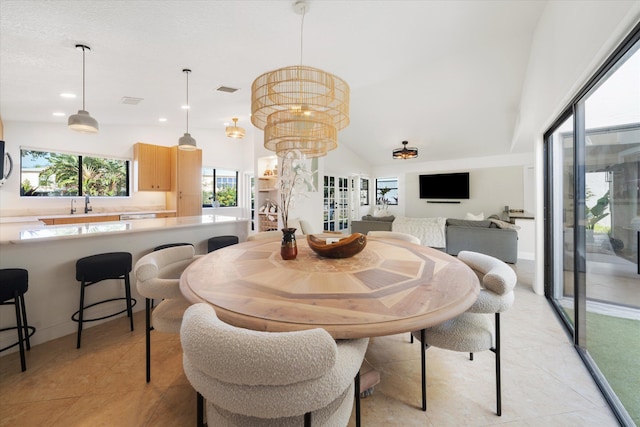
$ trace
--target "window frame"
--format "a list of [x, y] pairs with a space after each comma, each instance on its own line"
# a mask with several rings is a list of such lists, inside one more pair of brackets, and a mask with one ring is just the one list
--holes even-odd
[[370, 202], [369, 193], [369, 178], [362, 178], [361, 176], [360, 181], [360, 206], [369, 206]]
[[[211, 172], [211, 175], [206, 175], [207, 177], [212, 176], [212, 184], [213, 188], [211, 189], [212, 195], [211, 203], [209, 204], [204, 203], [204, 197], [202, 197], [202, 208], [238, 208], [238, 195], [239, 171], [230, 169], [207, 167], [202, 167], [202, 173], [201, 171], [202, 181], [202, 190], [204, 193], [204, 182], [205, 172]], [[217, 175], [217, 171], [234, 172], [235, 174], [235, 194], [234, 205], [219, 205], [218, 200], [218, 196], [216, 188]], [[225, 177], [228, 175], [224, 175]]]
[[[59, 198], [80, 197], [87, 195], [94, 197], [116, 198], [121, 197], [131, 197], [131, 169], [132, 163], [131, 159], [114, 157], [110, 157], [94, 154], [85, 154], [76, 152], [62, 151], [54, 151], [40, 148], [20, 147], [20, 178], [18, 183], [19, 187], [20, 197], [30, 198], [33, 197]], [[23, 162], [24, 152], [33, 152], [71, 156], [76, 158], [77, 162], [77, 194], [67, 194], [53, 195], [33, 194], [29, 195], [25, 194], [23, 186], [23, 181], [24, 167]], [[90, 182], [83, 182], [83, 159], [96, 159], [123, 162], [125, 174], [123, 187], [125, 190], [125, 194], [107, 195], [109, 194], [90, 194], [90, 192], [85, 190], [84, 185]], [[41, 172], [38, 172], [38, 181], [39, 177]], [[39, 184], [35, 188], [39, 188]]]
[[[394, 205], [394, 206], [399, 204], [399, 181], [398, 177], [379, 177], [381, 178], [376, 178], [375, 183], [376, 205], [384, 205], [382, 204], [390, 205]], [[387, 198], [387, 196], [379, 197], [379, 191], [383, 188], [389, 188], [391, 194], [389, 197], [395, 198], [395, 203]], [[382, 181], [383, 182], [390, 182], [395, 181], [395, 187], [385, 186], [387, 187], [382, 187], [378, 184]], [[395, 197], [393, 194], [395, 189]], [[386, 199], [387, 203], [384, 203]]]
[[[544, 268], [545, 296], [560, 319], [574, 343], [574, 347], [597, 384], [621, 425], [634, 425], [633, 421], [594, 360], [589, 353], [587, 343], [586, 270], [586, 239], [583, 220], [586, 216], [584, 195], [586, 178], [584, 176], [586, 144], [585, 102], [594, 91], [611, 76], [628, 53], [633, 50], [640, 41], [640, 24], [636, 24], [631, 31], [565, 107], [558, 117], [543, 135], [544, 217]], [[570, 321], [554, 296], [555, 272], [560, 268], [553, 246], [553, 229], [557, 207], [553, 199], [554, 182], [552, 176], [554, 171], [553, 142], [553, 133], [572, 115], [574, 148], [573, 157], [573, 178], [571, 184], [573, 188], [573, 234], [574, 250], [573, 265], [574, 323]]]

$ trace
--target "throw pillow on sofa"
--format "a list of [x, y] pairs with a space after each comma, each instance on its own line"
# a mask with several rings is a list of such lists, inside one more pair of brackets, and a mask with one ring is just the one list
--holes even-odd
[[476, 215], [472, 213], [467, 213], [465, 217], [466, 220], [472, 220], [479, 221], [484, 220], [484, 213], [482, 212]]

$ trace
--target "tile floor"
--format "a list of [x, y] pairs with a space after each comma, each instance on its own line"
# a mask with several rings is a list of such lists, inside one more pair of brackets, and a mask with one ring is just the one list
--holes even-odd
[[[544, 298], [533, 293], [530, 284], [532, 264], [521, 260], [516, 267], [519, 277], [515, 306], [502, 316], [503, 358], [503, 416], [495, 416], [494, 360], [492, 352], [478, 353], [472, 363], [467, 355], [433, 348], [427, 350], [428, 411], [420, 411], [420, 349], [418, 343], [410, 344], [408, 334], [371, 339], [367, 360], [381, 372], [381, 382], [370, 397], [362, 400], [362, 426], [614, 426], [618, 424]], [[152, 332], [152, 381], [147, 385], [144, 370], [144, 314], [139, 312], [135, 314], [136, 330], [129, 333], [127, 322], [123, 317], [89, 329], [83, 335], [83, 349], [75, 350], [75, 334], [31, 348], [27, 358], [28, 371], [21, 374], [17, 352], [0, 358], [0, 426], [195, 426], [195, 394], [182, 373], [180, 344], [178, 336]], [[349, 426], [355, 426], [353, 414]]]

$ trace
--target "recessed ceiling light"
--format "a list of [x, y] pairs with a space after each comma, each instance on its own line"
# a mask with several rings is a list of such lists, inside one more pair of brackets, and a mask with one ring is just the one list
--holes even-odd
[[64, 98], [68, 98], [71, 99], [76, 98], [76, 94], [70, 93], [60, 93], [60, 97]]
[[224, 126], [228, 126], [231, 124], [228, 122], [224, 122], [223, 124]]
[[167, 122], [167, 118], [161, 117], [157, 120], [160, 122]]
[[190, 106], [188, 105], [182, 105], [181, 108], [185, 110], [191, 109], [190, 108]]
[[53, 112], [52, 115], [58, 117], [62, 117], [67, 115], [63, 112]]

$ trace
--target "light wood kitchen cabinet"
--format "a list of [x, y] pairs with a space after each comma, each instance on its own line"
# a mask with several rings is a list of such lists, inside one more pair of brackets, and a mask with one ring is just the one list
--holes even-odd
[[171, 147], [166, 147], [143, 143], [136, 143], [134, 146], [134, 181], [137, 185], [136, 191], [171, 191]]
[[169, 218], [176, 217], [176, 213], [174, 212], [165, 212], [161, 213], [157, 213], [156, 215], [156, 218]]
[[171, 154], [171, 189], [166, 194], [166, 210], [176, 210], [176, 216], [197, 216], [202, 215], [202, 149], [197, 149], [192, 151], [180, 150], [175, 146], [170, 148]]
[[99, 216], [92, 216], [88, 217], [84, 216], [71, 217], [49, 218], [39, 219], [47, 225], [58, 225], [84, 223], [101, 222], [120, 221], [120, 215], [101, 215]]

